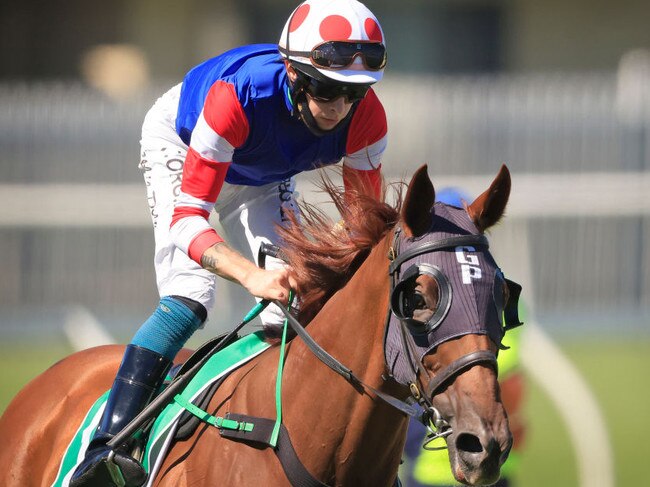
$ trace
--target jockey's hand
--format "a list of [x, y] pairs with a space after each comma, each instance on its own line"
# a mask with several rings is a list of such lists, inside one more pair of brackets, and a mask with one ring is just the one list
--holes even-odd
[[297, 284], [287, 267], [266, 270], [258, 267], [253, 263], [231, 248], [222, 241], [206, 250], [201, 259], [202, 267], [226, 279], [239, 283], [253, 295], [262, 299], [277, 300], [285, 304], [288, 303], [290, 289], [297, 289]]
[[241, 283], [252, 295], [264, 299], [277, 300], [288, 305], [289, 293], [290, 289], [296, 289], [296, 280], [291, 276], [289, 268], [270, 269], [268, 270], [257, 267], [249, 271]]

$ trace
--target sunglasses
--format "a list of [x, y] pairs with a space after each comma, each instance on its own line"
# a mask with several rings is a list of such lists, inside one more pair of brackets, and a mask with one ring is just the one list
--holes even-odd
[[330, 102], [342, 96], [346, 97], [349, 103], [354, 103], [363, 99], [371, 86], [362, 84], [356, 85], [351, 84], [329, 83], [323, 82], [310, 77], [305, 77], [309, 80], [305, 87], [305, 91], [315, 100], [323, 102]]
[[280, 49], [288, 55], [300, 56], [309, 58], [314, 66], [326, 69], [342, 69], [350, 66], [358, 56], [360, 57], [366, 69], [373, 71], [381, 70], [385, 67], [387, 59], [386, 48], [382, 43], [362, 41], [351, 42], [341, 41], [327, 41], [315, 47], [310, 51], [291, 51]]

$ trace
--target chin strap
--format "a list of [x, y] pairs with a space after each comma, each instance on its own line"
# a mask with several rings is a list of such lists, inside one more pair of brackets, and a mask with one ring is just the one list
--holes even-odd
[[289, 95], [292, 107], [292, 114], [301, 120], [306, 126], [311, 133], [319, 137], [336, 132], [347, 125], [350, 121], [358, 104], [354, 103], [346, 117], [342, 120], [334, 127], [328, 130], [324, 130], [320, 129], [309, 108], [305, 88], [308, 82], [306, 78], [298, 72], [298, 77], [295, 83], [289, 82]]
[[303, 91], [296, 100], [296, 107], [297, 115], [307, 127], [311, 133], [319, 137], [323, 136], [330, 132], [335, 131], [340, 125], [340, 123], [330, 130], [328, 131], [320, 129], [309, 108], [307, 98]]
[[320, 129], [309, 108], [307, 98], [303, 92], [296, 102], [298, 114], [309, 130], [315, 135], [320, 137], [329, 134], [333, 133], [347, 126], [349, 123], [357, 107], [358, 103], [353, 104], [345, 118], [341, 120], [338, 124], [331, 129], [325, 130]]

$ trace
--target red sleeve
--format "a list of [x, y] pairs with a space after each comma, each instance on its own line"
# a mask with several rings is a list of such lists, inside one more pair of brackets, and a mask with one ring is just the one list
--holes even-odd
[[226, 177], [230, 162], [221, 162], [211, 161], [200, 156], [194, 149], [190, 148], [187, 154], [183, 169], [183, 176], [181, 184], [181, 191], [186, 194], [204, 201], [214, 203], [222, 187]]
[[214, 131], [218, 135], [226, 139], [234, 148], [242, 146], [247, 139], [249, 132], [249, 124], [243, 109], [232, 84], [219, 80], [214, 83], [208, 93], [204, 106], [203, 114], [207, 123]]
[[378, 141], [387, 134], [387, 121], [385, 111], [374, 91], [370, 89], [365, 97], [358, 105], [351, 121], [346, 148], [346, 153], [351, 154], [360, 150]]
[[195, 237], [190, 244], [188, 248], [188, 253], [189, 257], [200, 265], [202, 256], [207, 249], [220, 242], [225, 240], [213, 229], [207, 229]]
[[180, 193], [177, 198], [170, 228], [175, 243], [198, 263], [206, 249], [223, 240], [209, 224], [208, 219], [210, 211], [216, 201], [225, 180], [234, 149], [244, 144], [249, 134], [249, 124], [233, 85], [222, 81], [217, 81], [211, 87], [206, 98], [203, 109], [194, 129], [184, 165]]

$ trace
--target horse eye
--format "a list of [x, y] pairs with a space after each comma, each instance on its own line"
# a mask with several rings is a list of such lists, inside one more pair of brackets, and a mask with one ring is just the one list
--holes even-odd
[[402, 316], [413, 319], [414, 313], [427, 307], [424, 297], [418, 292], [412, 289], [407, 293], [402, 296]]
[[423, 295], [417, 292], [415, 292], [412, 299], [412, 308], [413, 310], [422, 309], [426, 308], [426, 302]]
[[431, 315], [431, 313], [428, 307], [424, 296], [418, 292], [414, 292], [410, 298], [410, 312], [409, 314], [411, 325], [419, 328], [425, 325]]

